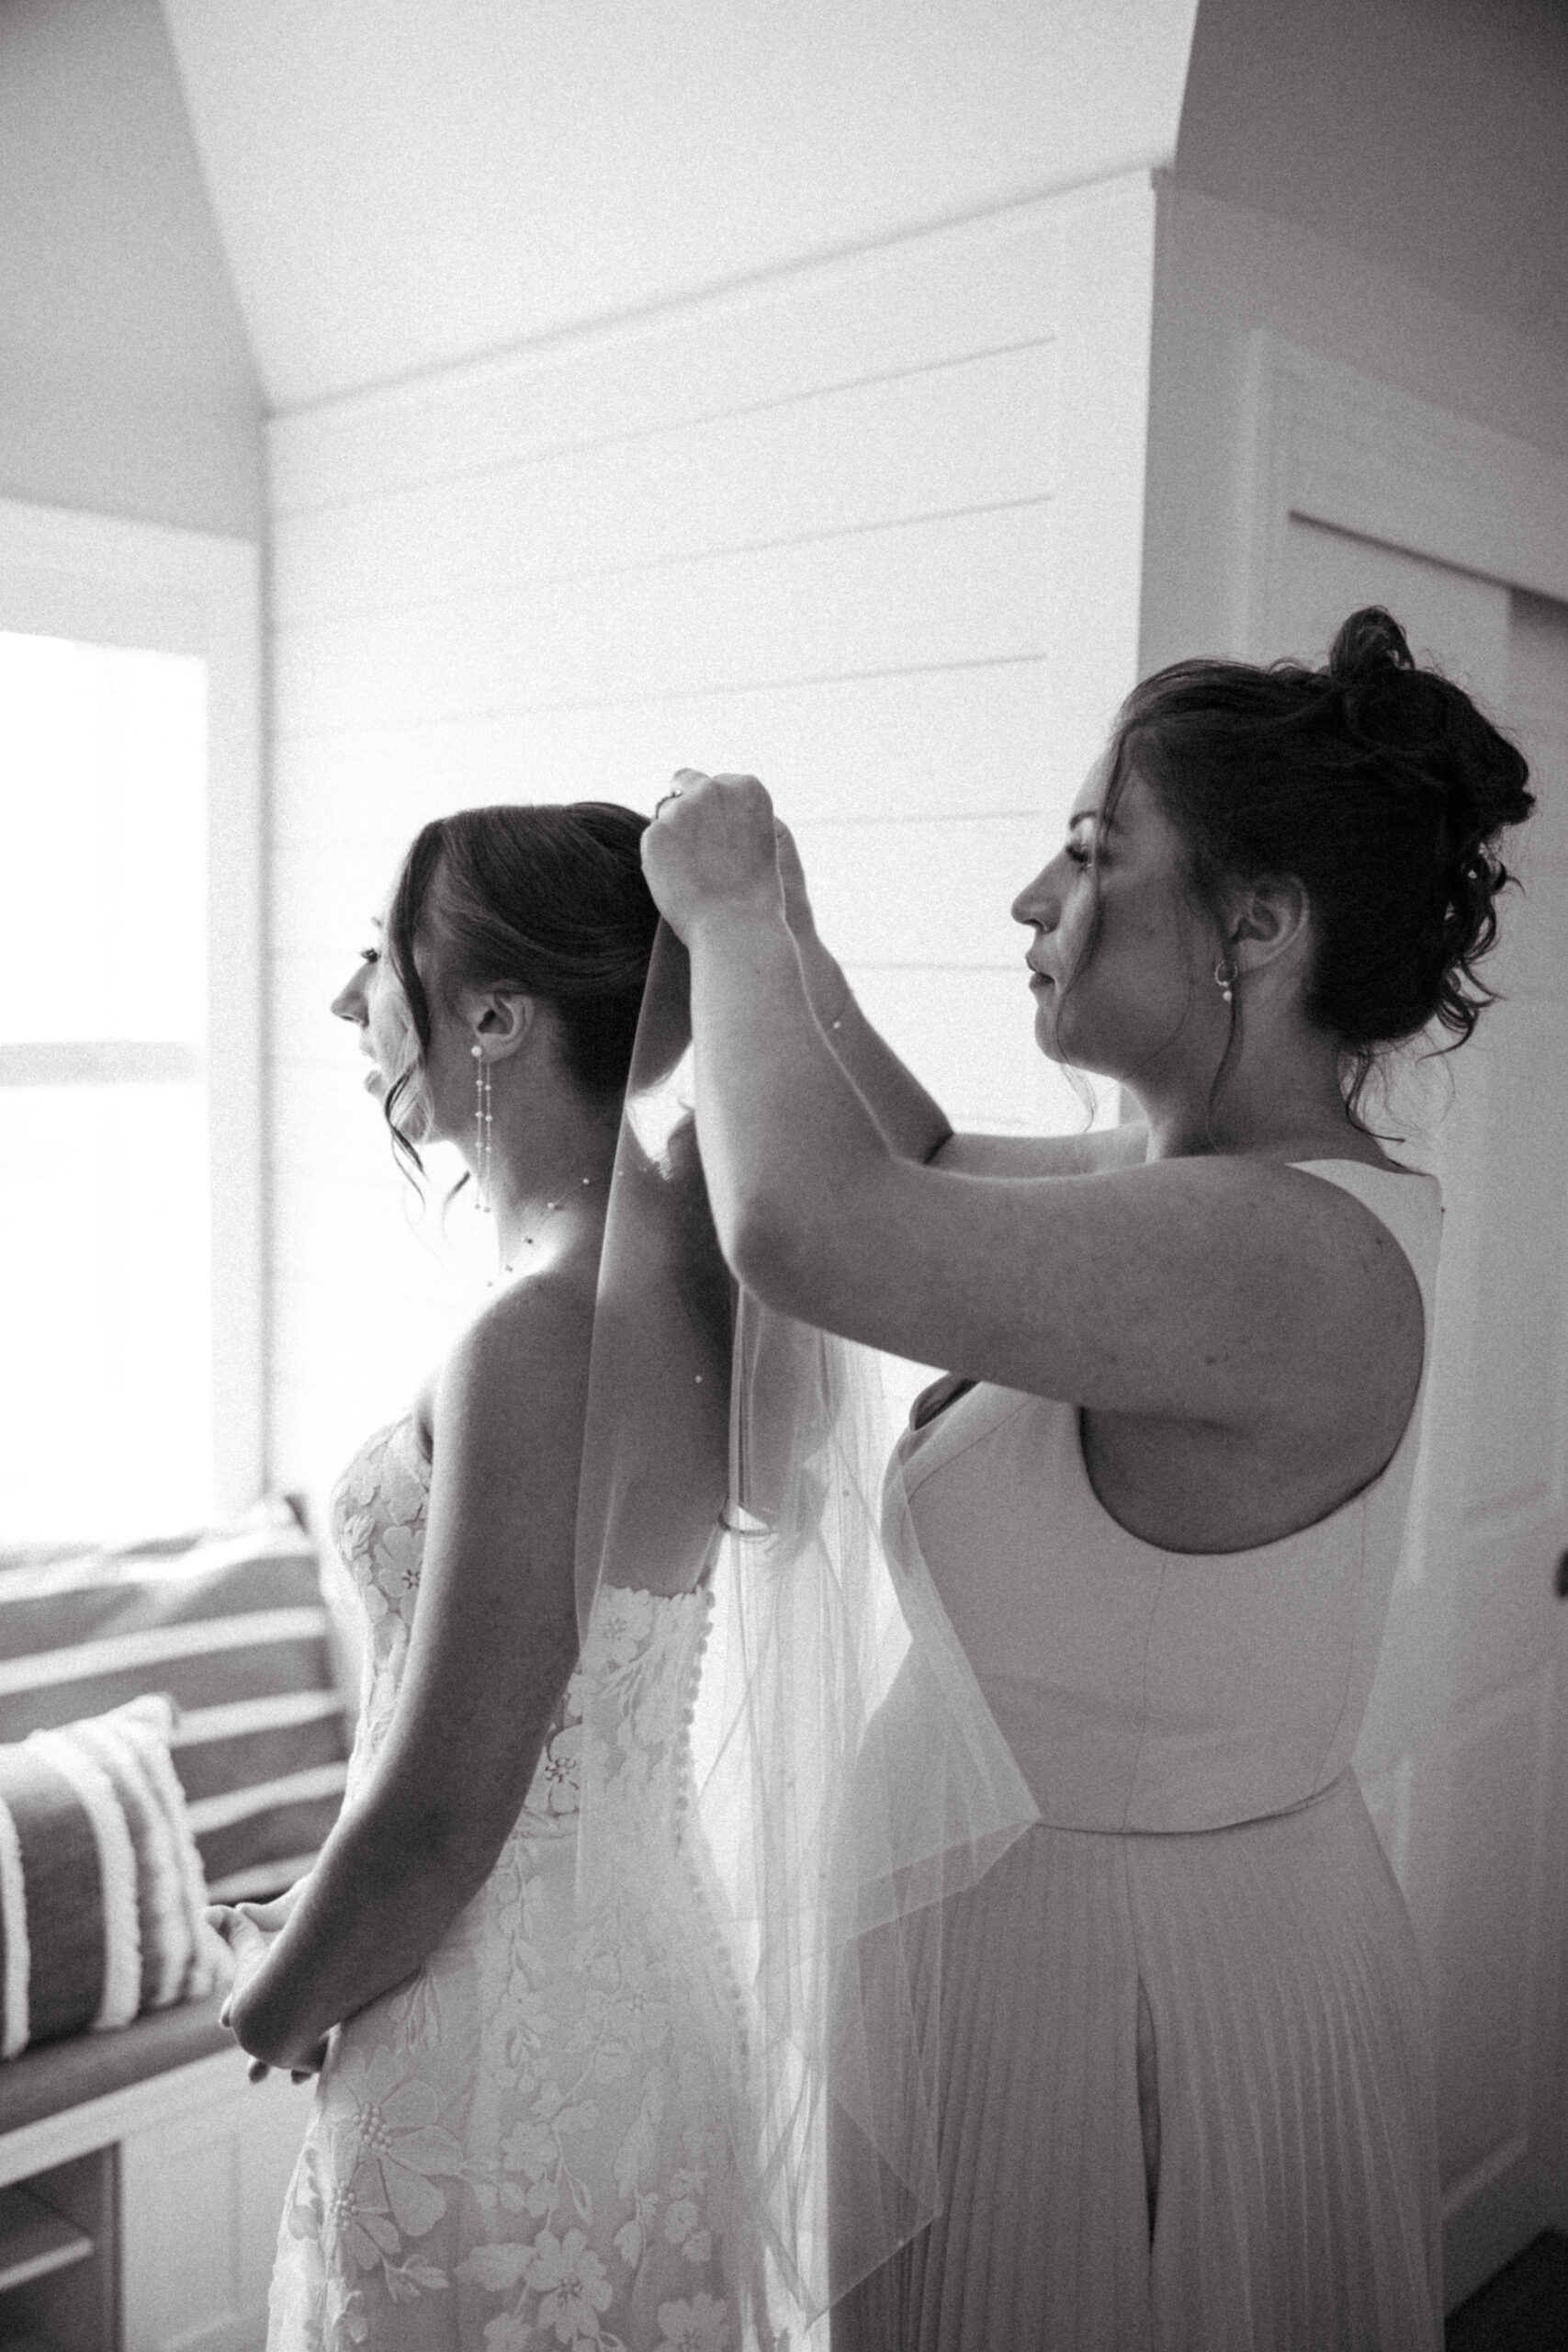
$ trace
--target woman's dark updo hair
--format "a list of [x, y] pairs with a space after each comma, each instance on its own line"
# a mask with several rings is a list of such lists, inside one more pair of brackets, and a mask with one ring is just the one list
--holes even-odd
[[1475, 971], [1497, 936], [1496, 896], [1513, 878], [1497, 854], [1501, 829], [1525, 820], [1534, 806], [1525, 759], [1454, 682], [1415, 662], [1403, 630], [1384, 609], [1355, 611], [1338, 630], [1323, 670], [1284, 661], [1265, 668], [1227, 661], [1182, 661], [1135, 686], [1120, 711], [1111, 739], [1111, 798], [1131, 765], [1144, 776], [1186, 845], [1195, 895], [1218, 919], [1226, 885], [1292, 876], [1301, 884], [1312, 909], [1315, 953], [1304, 1009], [1345, 1050], [1352, 1109], [1381, 1050], [1414, 1037], [1434, 1021], [1462, 1044], [1493, 995]]
[[649, 820], [613, 803], [581, 802], [560, 805], [501, 805], [467, 809], [427, 822], [405, 854], [386, 921], [385, 951], [404, 996], [419, 1050], [419, 1065], [399, 1076], [388, 1091], [384, 1109], [397, 1148], [416, 1170], [421, 1165], [412, 1139], [399, 1126], [397, 1110], [429, 1054], [432, 1032], [430, 1000], [415, 961], [415, 942], [423, 946], [434, 985], [447, 999], [463, 988], [512, 989], [545, 1000], [558, 1015], [566, 1073], [588, 1094], [612, 1102], [626, 1088], [658, 917], [640, 864], [640, 842]]

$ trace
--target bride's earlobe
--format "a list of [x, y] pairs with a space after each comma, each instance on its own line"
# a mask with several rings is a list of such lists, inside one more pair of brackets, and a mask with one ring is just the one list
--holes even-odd
[[475, 1000], [472, 1016], [473, 1031], [489, 1061], [500, 1060], [515, 1052], [531, 1034], [539, 1006], [536, 997], [520, 991], [495, 991]]

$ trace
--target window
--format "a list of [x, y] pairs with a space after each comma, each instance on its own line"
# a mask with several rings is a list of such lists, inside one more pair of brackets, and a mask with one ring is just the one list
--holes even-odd
[[0, 1545], [82, 1537], [131, 1538], [190, 1529], [252, 1499], [261, 1476], [258, 831], [255, 820], [254, 555], [227, 542], [0, 505], [0, 789], [8, 886], [0, 957]]

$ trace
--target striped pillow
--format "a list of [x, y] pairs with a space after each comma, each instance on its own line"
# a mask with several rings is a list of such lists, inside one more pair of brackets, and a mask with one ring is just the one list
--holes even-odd
[[207, 1996], [224, 1973], [222, 1950], [200, 1917], [204, 1894], [201, 1868], [166, 1746], [173, 1713], [166, 1699], [147, 1698], [96, 1719], [34, 1732], [20, 1743], [0, 1747], [0, 2058], [12, 2059], [30, 2043], [125, 2026], [141, 2011]]
[[0, 1743], [112, 1708], [146, 1691], [168, 1693], [177, 1713], [170, 1748], [211, 1896], [226, 1902], [278, 1892], [309, 1868], [338, 1813], [347, 1769], [344, 1706], [333, 1677], [327, 1619], [314, 1549], [286, 1504], [265, 1503], [240, 1530], [180, 1545], [0, 1564]]

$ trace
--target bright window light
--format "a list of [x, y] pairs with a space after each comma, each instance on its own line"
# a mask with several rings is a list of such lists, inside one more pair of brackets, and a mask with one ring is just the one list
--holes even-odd
[[207, 871], [206, 666], [197, 657], [0, 632], [0, 776], [11, 888], [0, 940], [0, 1289], [7, 1325], [0, 1362], [0, 1544], [154, 1534], [198, 1525], [211, 1513], [211, 1329], [206, 1057]]

